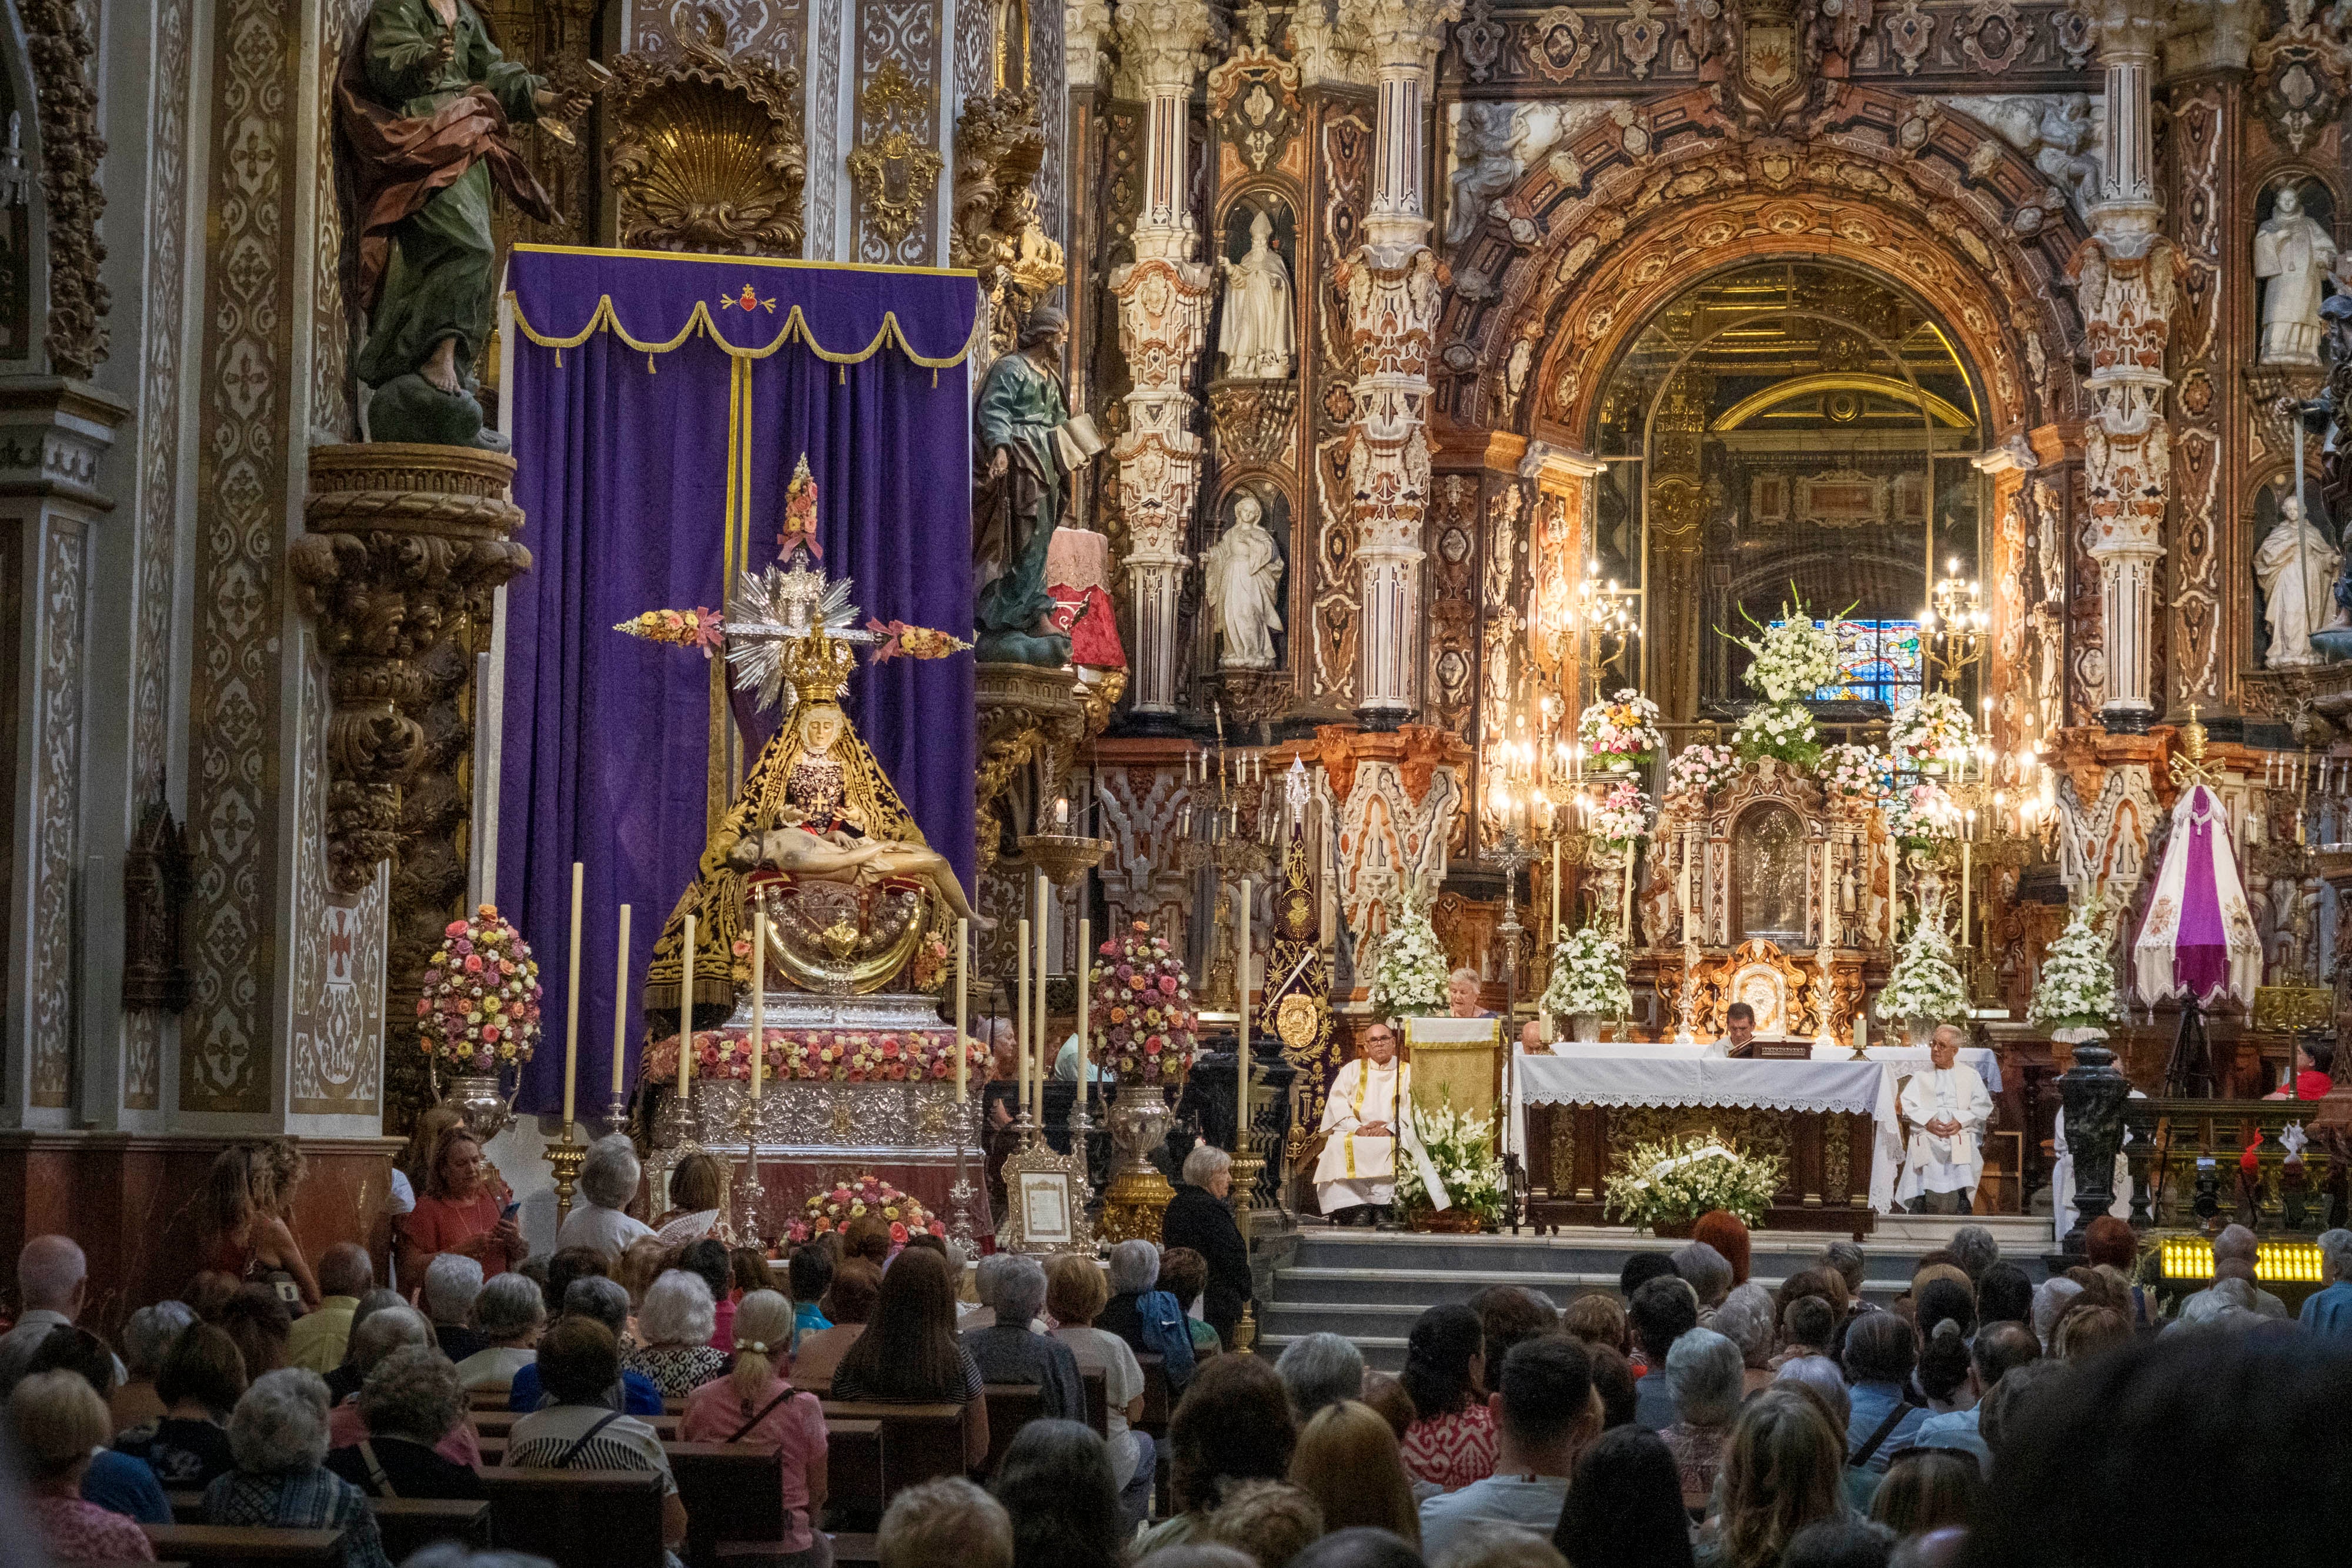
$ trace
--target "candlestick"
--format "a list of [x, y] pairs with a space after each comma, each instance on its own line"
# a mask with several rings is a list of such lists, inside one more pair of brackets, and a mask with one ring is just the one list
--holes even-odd
[[955, 1079], [959, 1122], [959, 1141], [961, 1145], [963, 1107], [968, 1095], [967, 997], [966, 977], [970, 935], [970, 920], [960, 918], [957, 923], [956, 940], [956, 956], [953, 973], [955, 991], [955, 1027], [956, 1034]]
[[768, 918], [762, 898], [757, 905], [754, 925], [752, 961], [752, 1034], [749, 1098], [755, 1103], [761, 1095], [764, 1051], [764, 958], [768, 937]]
[[1078, 946], [1079, 962], [1076, 967], [1076, 1030], [1079, 1096], [1082, 1103], [1087, 1094], [1089, 1051], [1088, 1026], [1089, 1013], [1091, 934], [1090, 918], [1081, 915], [1078, 925]]
[[1961, 843], [1961, 904], [1958, 953], [1963, 969], [1964, 977], [1968, 964], [1971, 886], [1971, 861], [1972, 842], [1964, 837]]
[[1560, 936], [1561, 883], [1561, 843], [1556, 837], [1551, 846], [1550, 915], [1553, 945], [1557, 946]]
[[1021, 1114], [1025, 1118], [1031, 1103], [1030, 980], [1028, 967], [1030, 921], [1024, 916], [1018, 921], [1016, 937], [1016, 991], [1015, 1027], [1017, 1064], [1016, 1071], [1016, 1102]]
[[688, 1091], [694, 1058], [692, 1020], [696, 948], [697, 917], [692, 912], [684, 915], [682, 961], [681, 1001], [679, 1017], [677, 1084], [679, 1096], [684, 1099]]
[[1252, 879], [1244, 876], [1239, 883], [1237, 975], [1238, 978], [1237, 1092], [1234, 1152], [1237, 1155], [1245, 1148], [1249, 1112], [1250, 1043], [1249, 964], [1251, 946]]
[[1041, 1131], [1045, 1124], [1043, 1105], [1045, 1082], [1053, 1070], [1054, 1054], [1048, 1040], [1050, 1011], [1048, 1002], [1048, 882], [1041, 870], [1034, 879], [1036, 914], [1035, 995], [1036, 1016], [1035, 1037], [1038, 1055], [1035, 1080], [1036, 1102], [1035, 1113]]
[[575, 860], [572, 869], [563, 1101], [563, 1123], [569, 1127], [573, 1118], [582, 961], [583, 913], [584, 884], [584, 865]]
[[[614, 1096], [622, 1094], [624, 1082], [626, 1033], [627, 1000], [629, 992], [631, 905], [624, 903], [619, 911], [613, 1060], [611, 1086]], [[570, 1108], [567, 1103], [566, 1126], [570, 1125]]]
[[1633, 843], [1629, 839], [1624, 852], [1624, 874], [1622, 894], [1622, 938], [1629, 955], [1633, 946], [1631, 917], [1633, 902], [1633, 883], [1635, 852]]

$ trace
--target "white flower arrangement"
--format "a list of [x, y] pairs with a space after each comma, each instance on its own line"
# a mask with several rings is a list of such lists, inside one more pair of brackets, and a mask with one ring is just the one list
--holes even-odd
[[1653, 1231], [1663, 1224], [1684, 1224], [1717, 1208], [1735, 1214], [1752, 1228], [1761, 1227], [1781, 1180], [1782, 1162], [1769, 1156], [1742, 1155], [1715, 1138], [1688, 1134], [1666, 1141], [1640, 1144], [1616, 1155], [1605, 1185], [1604, 1215]]
[[2047, 948], [2029, 1008], [2028, 1021], [2062, 1031], [2097, 1030], [2125, 1017], [2118, 998], [2113, 953], [2113, 932], [2106, 922], [2107, 905], [2104, 897], [2095, 897], [2075, 907], [2063, 932]]
[[1611, 788], [1600, 802], [1592, 808], [1586, 821], [1589, 831], [1612, 848], [1620, 849], [1649, 832], [1653, 809], [1647, 794], [1632, 780], [1621, 780]]
[[1538, 1004], [1543, 1010], [1562, 1018], [1581, 1015], [1622, 1017], [1630, 1013], [1633, 1003], [1622, 946], [1601, 926], [1587, 926], [1561, 938], [1554, 948], [1550, 977]]
[[[1498, 1223], [1504, 1212], [1507, 1175], [1495, 1149], [1494, 1126], [1489, 1119], [1454, 1112], [1449, 1103], [1434, 1110], [1416, 1105], [1408, 1107], [1407, 1115], [1454, 1210], [1474, 1214], [1488, 1226]], [[1432, 1197], [1423, 1182], [1419, 1161], [1400, 1157], [1397, 1161], [1396, 1198], [1402, 1208], [1411, 1211], [1433, 1207]]]
[[1760, 704], [1742, 716], [1733, 738], [1733, 748], [1743, 760], [1752, 762], [1767, 758], [1780, 759], [1810, 772], [1818, 763], [1821, 752], [1816, 726], [1811, 713], [1801, 702]]
[[1661, 713], [1654, 703], [1633, 688], [1623, 688], [1586, 708], [1579, 718], [1578, 737], [1598, 760], [1613, 768], [1646, 765], [1664, 740], [1657, 727]]
[[1954, 948], [1939, 915], [1931, 911], [1917, 921], [1911, 937], [1903, 949], [1874, 1008], [1877, 1017], [1891, 1023], [1910, 1018], [1949, 1022], [1966, 1012], [1968, 1000], [1964, 984], [1954, 964]]
[[1764, 626], [1743, 610], [1743, 616], [1761, 632], [1759, 637], [1730, 639], [1755, 656], [1743, 677], [1748, 686], [1776, 705], [1801, 699], [1833, 684], [1839, 673], [1839, 651], [1834, 634], [1824, 625], [1817, 624], [1807, 612], [1801, 595], [1794, 595], [1794, 604], [1783, 603], [1780, 619]]
[[1676, 754], [1669, 762], [1664, 792], [1668, 799], [1686, 798], [1702, 802], [1708, 796], [1730, 783], [1740, 772], [1741, 762], [1730, 747], [1717, 745], [1694, 745]]
[[1370, 1000], [1376, 1018], [1433, 1015], [1445, 1009], [1449, 964], [1421, 901], [1409, 897], [1376, 946]]
[[1938, 770], [1948, 761], [1969, 747], [1974, 735], [1968, 709], [1948, 692], [1931, 692], [1900, 705], [1889, 724], [1889, 740], [1900, 768], [1909, 759], [1930, 771]]
[[1874, 747], [1854, 744], [1838, 744], [1823, 749], [1816, 776], [1833, 804], [1842, 800], [1877, 804], [1888, 799], [1892, 786], [1892, 759]]
[[1921, 848], [1955, 835], [1959, 822], [1959, 810], [1948, 791], [1939, 784], [1925, 781], [1895, 789], [1881, 807], [1889, 834], [1908, 848]]

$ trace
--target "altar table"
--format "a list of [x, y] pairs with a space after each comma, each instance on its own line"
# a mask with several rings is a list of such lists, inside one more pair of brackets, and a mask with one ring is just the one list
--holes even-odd
[[1764, 1223], [1773, 1228], [1868, 1233], [1878, 1212], [1891, 1212], [1903, 1153], [1896, 1098], [1897, 1063], [1890, 1061], [1754, 1061], [1710, 1056], [1699, 1048], [1664, 1044], [1627, 1044], [1516, 1058], [1516, 1089], [1530, 1192], [1529, 1218], [1538, 1225], [1600, 1224], [1610, 1161], [1621, 1146], [1684, 1131], [1719, 1130], [1746, 1146], [1761, 1146], [1784, 1157], [1784, 1185]]

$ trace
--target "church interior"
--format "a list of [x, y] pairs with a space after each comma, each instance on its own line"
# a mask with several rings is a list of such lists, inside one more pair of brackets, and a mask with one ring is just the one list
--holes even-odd
[[[632, 1216], [715, 1207], [704, 1228], [782, 1261], [864, 1192], [959, 1250], [1061, 1256], [1175, 1232], [1214, 1152], [1247, 1277], [1217, 1333], [1258, 1354], [1439, 1298], [1419, 1269], [1601, 1279], [1727, 1209], [1776, 1279], [1839, 1238], [1894, 1270], [1974, 1224], [2036, 1281], [2080, 1265], [2095, 1222], [2130, 1226], [2152, 1298], [2210, 1283], [2222, 1226], [2251, 1229], [2273, 1290], [2316, 1285], [2318, 1240], [2352, 1206], [2352, 1070], [2331, 1071], [2352, 979], [2352, 8], [2300, 0], [0, 0], [0, 598], [11, 632], [0, 1084], [0, 1272], [31, 1238], [73, 1238], [110, 1323], [182, 1288], [207, 1242], [200, 1190], [226, 1149], [290, 1145], [307, 1172], [281, 1216], [306, 1252], [352, 1241], [391, 1260], [421, 1119], [455, 1111], [510, 1195], [518, 1247], [549, 1254], [582, 1208], [590, 1148], [625, 1137], [645, 1171]], [[1350, 1267], [1404, 1270], [1386, 1295], [1339, 1291]], [[1366, 1355], [1398, 1365], [1405, 1328], [1373, 1326]]]

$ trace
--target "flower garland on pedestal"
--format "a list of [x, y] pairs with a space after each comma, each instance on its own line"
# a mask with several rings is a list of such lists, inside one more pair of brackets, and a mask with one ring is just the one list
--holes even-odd
[[1942, 772], [1957, 756], [1966, 751], [1973, 737], [1973, 727], [1965, 706], [1948, 692], [1931, 692], [1898, 706], [1889, 724], [1888, 738], [1899, 770], [1916, 765], [1920, 771], [1931, 774]]
[[1686, 747], [1674, 757], [1668, 764], [1664, 794], [1668, 800], [1685, 800], [1700, 807], [1716, 791], [1728, 785], [1740, 772], [1740, 760], [1728, 747], [1701, 744]]
[[786, 1238], [796, 1245], [837, 1230], [857, 1217], [872, 1212], [888, 1223], [893, 1246], [902, 1246], [913, 1234], [923, 1233], [945, 1237], [945, 1224], [929, 1214], [916, 1198], [869, 1173], [812, 1193], [804, 1201], [797, 1217], [786, 1227]]
[[1689, 1134], [1670, 1140], [1640, 1144], [1616, 1156], [1605, 1185], [1604, 1215], [1648, 1229], [1685, 1225], [1711, 1210], [1721, 1209], [1736, 1215], [1751, 1228], [1761, 1227], [1780, 1186], [1782, 1162], [1768, 1156], [1743, 1155], [1716, 1140]]
[[542, 991], [531, 950], [513, 925], [499, 916], [493, 904], [480, 904], [472, 920], [454, 920], [446, 926], [443, 943], [429, 960], [416, 1009], [422, 1048], [437, 1064], [462, 1074], [490, 1075], [530, 1061], [541, 1032]]
[[1181, 958], [1146, 922], [1136, 921], [1126, 937], [1107, 939], [1099, 945], [1088, 978], [1093, 989], [1090, 1050], [1094, 1061], [1116, 1073], [1119, 1083], [1182, 1084], [1194, 1060], [1196, 1014]]
[[[772, 1082], [918, 1082], [952, 1080], [955, 1072], [953, 1030], [872, 1031], [822, 1029], [764, 1030], [762, 1077]], [[749, 1030], [711, 1030], [694, 1033], [694, 1078], [714, 1080], [749, 1080], [751, 1051]], [[675, 1035], [651, 1044], [645, 1058], [644, 1075], [651, 1082], [667, 1083], [677, 1081], [677, 1040]], [[985, 1043], [967, 1040], [967, 1072], [984, 1078], [991, 1064]]]
[[1956, 834], [1960, 812], [1948, 791], [1940, 785], [1929, 780], [1894, 790], [1882, 808], [1887, 830], [1905, 850], [1925, 850]]
[[1740, 760], [1752, 763], [1770, 757], [1809, 772], [1818, 766], [1822, 754], [1816, 726], [1810, 710], [1801, 702], [1759, 704], [1742, 716], [1733, 737], [1733, 747]]
[[1555, 946], [1550, 978], [1538, 1006], [1556, 1017], [1622, 1017], [1630, 1012], [1633, 1001], [1622, 945], [1601, 926], [1588, 925], [1563, 937]]
[[1873, 747], [1853, 744], [1841, 744], [1823, 748], [1816, 776], [1832, 803], [1873, 805], [1886, 801], [1892, 789], [1892, 762], [1887, 756]]
[[1874, 1009], [1882, 1020], [1924, 1019], [1932, 1022], [1948, 1021], [1964, 1014], [1968, 1005], [1966, 991], [1955, 964], [1952, 943], [1937, 910], [1930, 909], [1916, 922], [1912, 936], [1902, 951]]
[[1407, 1107], [1413, 1128], [1447, 1193], [1449, 1209], [1435, 1212], [1421, 1175], [1420, 1162], [1400, 1157], [1397, 1162], [1396, 1199], [1415, 1228], [1437, 1228], [1446, 1217], [1455, 1217], [1450, 1229], [1487, 1228], [1498, 1223], [1504, 1212], [1505, 1169], [1494, 1148], [1494, 1124], [1488, 1119], [1454, 1112], [1449, 1103], [1434, 1110], [1420, 1106]]
[[1612, 787], [1599, 803], [1591, 809], [1586, 823], [1587, 831], [1611, 852], [1620, 854], [1635, 840], [1648, 834], [1654, 812], [1647, 793], [1631, 780], [1621, 780]]
[[2052, 1029], [2053, 1040], [2073, 1044], [2105, 1038], [2107, 1024], [2123, 1019], [2116, 979], [2112, 931], [2106, 924], [2107, 905], [2104, 897], [2095, 897], [2074, 907], [2064, 931], [2048, 946], [2028, 1009], [2029, 1022]]
[[1661, 713], [1654, 702], [1633, 688], [1622, 688], [1604, 700], [1590, 705], [1579, 717], [1578, 737], [1606, 770], [1622, 772], [1648, 764], [1664, 739], [1657, 726]]
[[1403, 905], [1376, 946], [1370, 1000], [1374, 1017], [1385, 1019], [1433, 1015], [1445, 1009], [1449, 966], [1422, 900], [1409, 894]]

